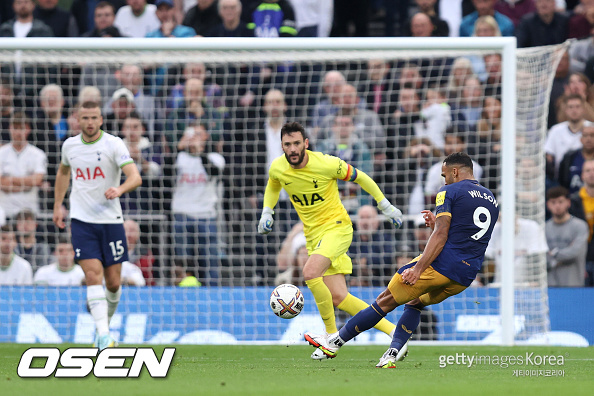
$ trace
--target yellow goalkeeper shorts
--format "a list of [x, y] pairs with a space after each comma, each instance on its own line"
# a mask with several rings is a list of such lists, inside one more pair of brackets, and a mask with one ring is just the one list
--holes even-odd
[[318, 254], [331, 259], [331, 264], [324, 276], [339, 274], [352, 274], [352, 262], [350, 257], [346, 254], [352, 242], [353, 234], [353, 229], [351, 225], [329, 229], [318, 238], [307, 240], [307, 247], [309, 255]]

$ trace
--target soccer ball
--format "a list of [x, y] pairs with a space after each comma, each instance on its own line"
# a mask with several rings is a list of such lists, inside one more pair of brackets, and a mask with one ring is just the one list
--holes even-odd
[[302, 310], [304, 306], [304, 298], [299, 288], [291, 284], [281, 284], [274, 289], [270, 298], [270, 306], [274, 314], [284, 319], [291, 319], [297, 316]]

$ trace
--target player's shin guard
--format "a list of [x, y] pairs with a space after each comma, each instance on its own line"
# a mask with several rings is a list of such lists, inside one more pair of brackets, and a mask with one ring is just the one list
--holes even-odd
[[107, 335], [109, 334], [108, 319], [108, 313], [105, 290], [104, 290], [102, 285], [92, 285], [87, 287], [87, 301], [90, 312], [95, 322], [96, 328], [99, 336]]
[[344, 325], [339, 332], [340, 338], [343, 342], [347, 342], [362, 332], [370, 329], [375, 326], [378, 322], [386, 316], [386, 314], [375, 301], [371, 306], [359, 312]]
[[[337, 308], [348, 313], [352, 316], [354, 316], [359, 312], [370, 306], [367, 303], [349, 293], [348, 293], [346, 297], [337, 307]], [[389, 321], [384, 318], [379, 321], [374, 327], [379, 330], [391, 336], [391, 333], [395, 330], [395, 325]]]
[[318, 277], [310, 280], [306, 280], [305, 282], [313, 295], [320, 314], [325, 325], [326, 331], [329, 334], [337, 332], [334, 310], [332, 299], [332, 294], [324, 282], [322, 277]]
[[108, 289], [105, 290], [107, 305], [108, 323], [110, 323], [111, 319], [115, 312], [119, 303], [122, 291], [121, 284], [116, 292], [112, 292]]
[[404, 311], [397, 324], [396, 328], [390, 347], [400, 350], [412, 335], [420, 323], [420, 317], [423, 306], [419, 304], [414, 306], [405, 304]]

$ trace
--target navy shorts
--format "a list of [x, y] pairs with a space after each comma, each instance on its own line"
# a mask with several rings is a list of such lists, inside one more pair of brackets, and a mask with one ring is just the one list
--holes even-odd
[[128, 252], [126, 236], [123, 224], [100, 224], [88, 223], [75, 219], [71, 219], [71, 225], [72, 243], [75, 253], [75, 261], [90, 259], [97, 259], [101, 261], [104, 268], [124, 261], [128, 261]]

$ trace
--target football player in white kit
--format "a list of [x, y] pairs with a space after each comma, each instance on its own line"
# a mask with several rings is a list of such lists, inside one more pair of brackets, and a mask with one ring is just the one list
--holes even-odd
[[[122, 140], [101, 130], [103, 121], [99, 104], [92, 102], [83, 102], [80, 108], [78, 118], [82, 133], [66, 140], [62, 147], [62, 160], [56, 176], [53, 221], [60, 229], [66, 226], [60, 210], [72, 176], [73, 181], [70, 202], [71, 232], [76, 261], [84, 270], [87, 287], [87, 303], [96, 325], [97, 337], [94, 345], [101, 350], [118, 345], [109, 333], [109, 321], [115, 312], [121, 295], [121, 263], [128, 260], [127, 246], [119, 197], [123, 194], [136, 189], [142, 182], [139, 172]], [[120, 185], [122, 170], [126, 176], [125, 182]], [[104, 277], [106, 289], [101, 285]]]

